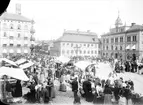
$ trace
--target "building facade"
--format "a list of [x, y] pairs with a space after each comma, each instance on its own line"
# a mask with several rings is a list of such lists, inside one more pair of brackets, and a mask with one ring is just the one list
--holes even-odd
[[102, 57], [109, 58], [114, 58], [126, 60], [130, 60], [134, 57], [132, 56], [136, 56], [137, 60], [138, 58], [140, 59], [142, 58], [143, 48], [143, 26], [141, 25], [137, 25], [134, 23], [133, 22], [130, 26], [126, 26], [126, 24], [123, 25], [121, 20], [119, 16], [118, 17], [115, 23], [115, 28], [111, 28], [109, 33], [107, 33], [101, 36], [101, 45], [102, 47], [101, 52]]
[[68, 57], [79, 56], [85, 57], [83, 56], [97, 57], [99, 54], [98, 46], [99, 42], [98, 44], [98, 39], [97, 34], [89, 31], [85, 32], [82, 32], [78, 30], [76, 31], [66, 31], [62, 34], [64, 35], [58, 39], [54, 42], [53, 46], [50, 51], [50, 54], [54, 56], [64, 56]]
[[26, 54], [30, 53], [31, 50], [30, 49], [32, 43], [31, 43], [33, 39], [31, 36], [35, 33], [33, 27], [33, 21], [21, 15], [21, 10], [20, 5], [16, 5], [16, 13], [14, 14], [6, 12], [1, 15], [0, 18], [0, 55], [4, 56], [5, 55], [11, 55], [22, 54]]

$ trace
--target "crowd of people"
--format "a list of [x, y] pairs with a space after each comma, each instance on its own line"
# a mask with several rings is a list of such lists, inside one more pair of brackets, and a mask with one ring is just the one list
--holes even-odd
[[[21, 56], [17, 57], [17, 56], [9, 58], [10, 59], [14, 61], [15, 61], [21, 58], [24, 58], [33, 62], [34, 62], [34, 65], [24, 70], [26, 74], [29, 78], [29, 81], [24, 82], [19, 80], [16, 80], [16, 82], [12, 84], [9, 83], [8, 78], [6, 75], [2, 77], [4, 81], [1, 82], [2, 92], [1, 99], [3, 102], [7, 102], [7, 96], [11, 95], [13, 97], [21, 97], [27, 100], [28, 103], [47, 103], [52, 102], [53, 98], [57, 97], [56, 96], [56, 88], [54, 84], [55, 80], [59, 81], [60, 85], [58, 90], [63, 92], [67, 92], [67, 83], [71, 88], [73, 93], [74, 99], [73, 103], [76, 104], [81, 104], [80, 100], [82, 96], [87, 102], [91, 102], [94, 104], [100, 103], [103, 104], [112, 104], [127, 105], [131, 105], [131, 103], [135, 103], [137, 99], [137, 94], [134, 93], [134, 84], [132, 80], [126, 81], [123, 80], [123, 78], [117, 79], [113, 79], [116, 75], [116, 73], [118, 73], [124, 70], [124, 71], [128, 72], [129, 71], [136, 71], [136, 67], [128, 67], [132, 65], [128, 62], [124, 63], [124, 67], [122, 62], [120, 61], [116, 62], [114, 67], [113, 65], [114, 70], [117, 71], [112, 73], [107, 80], [96, 77], [94, 73], [94, 75], [90, 75], [90, 74], [85, 75], [82, 70], [76, 68], [71, 62], [66, 64], [58, 63], [56, 63], [55, 59], [56, 58], [48, 55], [38, 54], [34, 54], [36, 55], [26, 56]], [[25, 87], [31, 90], [27, 93], [23, 95], [23, 93], [22, 88]], [[100, 59], [86, 58], [91, 61], [96, 60], [96, 62], [100, 62], [104, 61]], [[72, 58], [71, 57], [72, 61], [76, 61], [76, 62], [82, 58], [78, 58], [74, 57], [76, 58]], [[91, 71], [91, 72], [96, 72], [94, 65]], [[113, 64], [112, 62], [106, 61], [109, 63]], [[89, 72], [88, 69], [87, 72]], [[120, 67], [123, 66], [122, 68]]]

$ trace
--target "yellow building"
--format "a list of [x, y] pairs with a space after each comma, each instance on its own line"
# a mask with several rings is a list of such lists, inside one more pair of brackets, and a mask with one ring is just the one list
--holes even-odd
[[65, 31], [61, 37], [55, 41], [52, 48], [51, 49], [50, 54], [54, 56], [64, 56], [68, 57], [79, 56], [90, 56], [97, 57], [99, 53], [98, 48], [98, 39], [97, 34], [89, 31], [85, 32], [82, 32], [78, 30], [76, 31]]
[[16, 7], [16, 12], [15, 14], [6, 12], [1, 15], [0, 18], [0, 55], [10, 55], [23, 54], [27, 54], [31, 52], [30, 47], [32, 43], [31, 42], [31, 35], [33, 35], [35, 31], [34, 30], [32, 27], [33, 27], [33, 21], [21, 15], [21, 8], [20, 4], [17, 4]]
[[110, 29], [110, 32], [105, 34], [101, 36], [102, 47], [101, 51], [102, 53], [102, 57], [109, 58], [116, 58], [126, 60], [131, 60], [131, 58], [132, 58], [134, 54], [136, 57], [141, 59], [142, 58], [143, 46], [143, 26], [141, 25], [137, 25], [134, 23], [130, 24], [132, 25], [130, 26], [123, 25], [121, 20], [119, 16], [115, 22], [115, 28]]

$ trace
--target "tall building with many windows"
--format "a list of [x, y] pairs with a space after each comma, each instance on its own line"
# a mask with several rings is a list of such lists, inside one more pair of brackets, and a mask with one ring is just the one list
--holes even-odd
[[0, 18], [0, 55], [11, 55], [22, 54], [26, 54], [30, 53], [31, 50], [30, 49], [31, 43], [32, 45], [31, 40], [34, 38], [31, 38], [31, 36], [34, 32], [34, 29], [32, 28], [33, 24], [33, 21], [21, 15], [21, 7], [18, 3], [16, 6], [16, 12], [15, 14], [6, 12], [1, 15]]
[[76, 31], [65, 31], [61, 37], [55, 41], [52, 48], [51, 49], [50, 54], [54, 56], [64, 56], [68, 57], [79, 56], [88, 56], [92, 57], [90, 56], [97, 57], [99, 54], [98, 46], [99, 42], [98, 44], [98, 39], [97, 34], [89, 31], [85, 32], [82, 32], [78, 30]]
[[115, 28], [111, 28], [109, 32], [101, 36], [102, 55], [101, 53], [102, 57], [109, 58], [116, 58], [126, 60], [131, 60], [133, 57], [133, 55], [140, 59], [143, 57], [142, 52], [143, 54], [143, 26], [141, 25], [137, 25], [134, 23], [133, 22], [130, 26], [126, 26], [126, 24], [123, 25], [121, 20], [119, 16], [115, 22]]

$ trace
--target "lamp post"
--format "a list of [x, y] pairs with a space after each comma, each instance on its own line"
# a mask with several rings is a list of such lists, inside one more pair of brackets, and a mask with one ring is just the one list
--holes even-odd
[[30, 31], [31, 35], [30, 42], [31, 40], [31, 47], [30, 45], [31, 55], [33, 55], [34, 47], [34, 42], [35, 40], [33, 36], [35, 32], [33, 25], [35, 23], [33, 19], [31, 22], [32, 26]]

